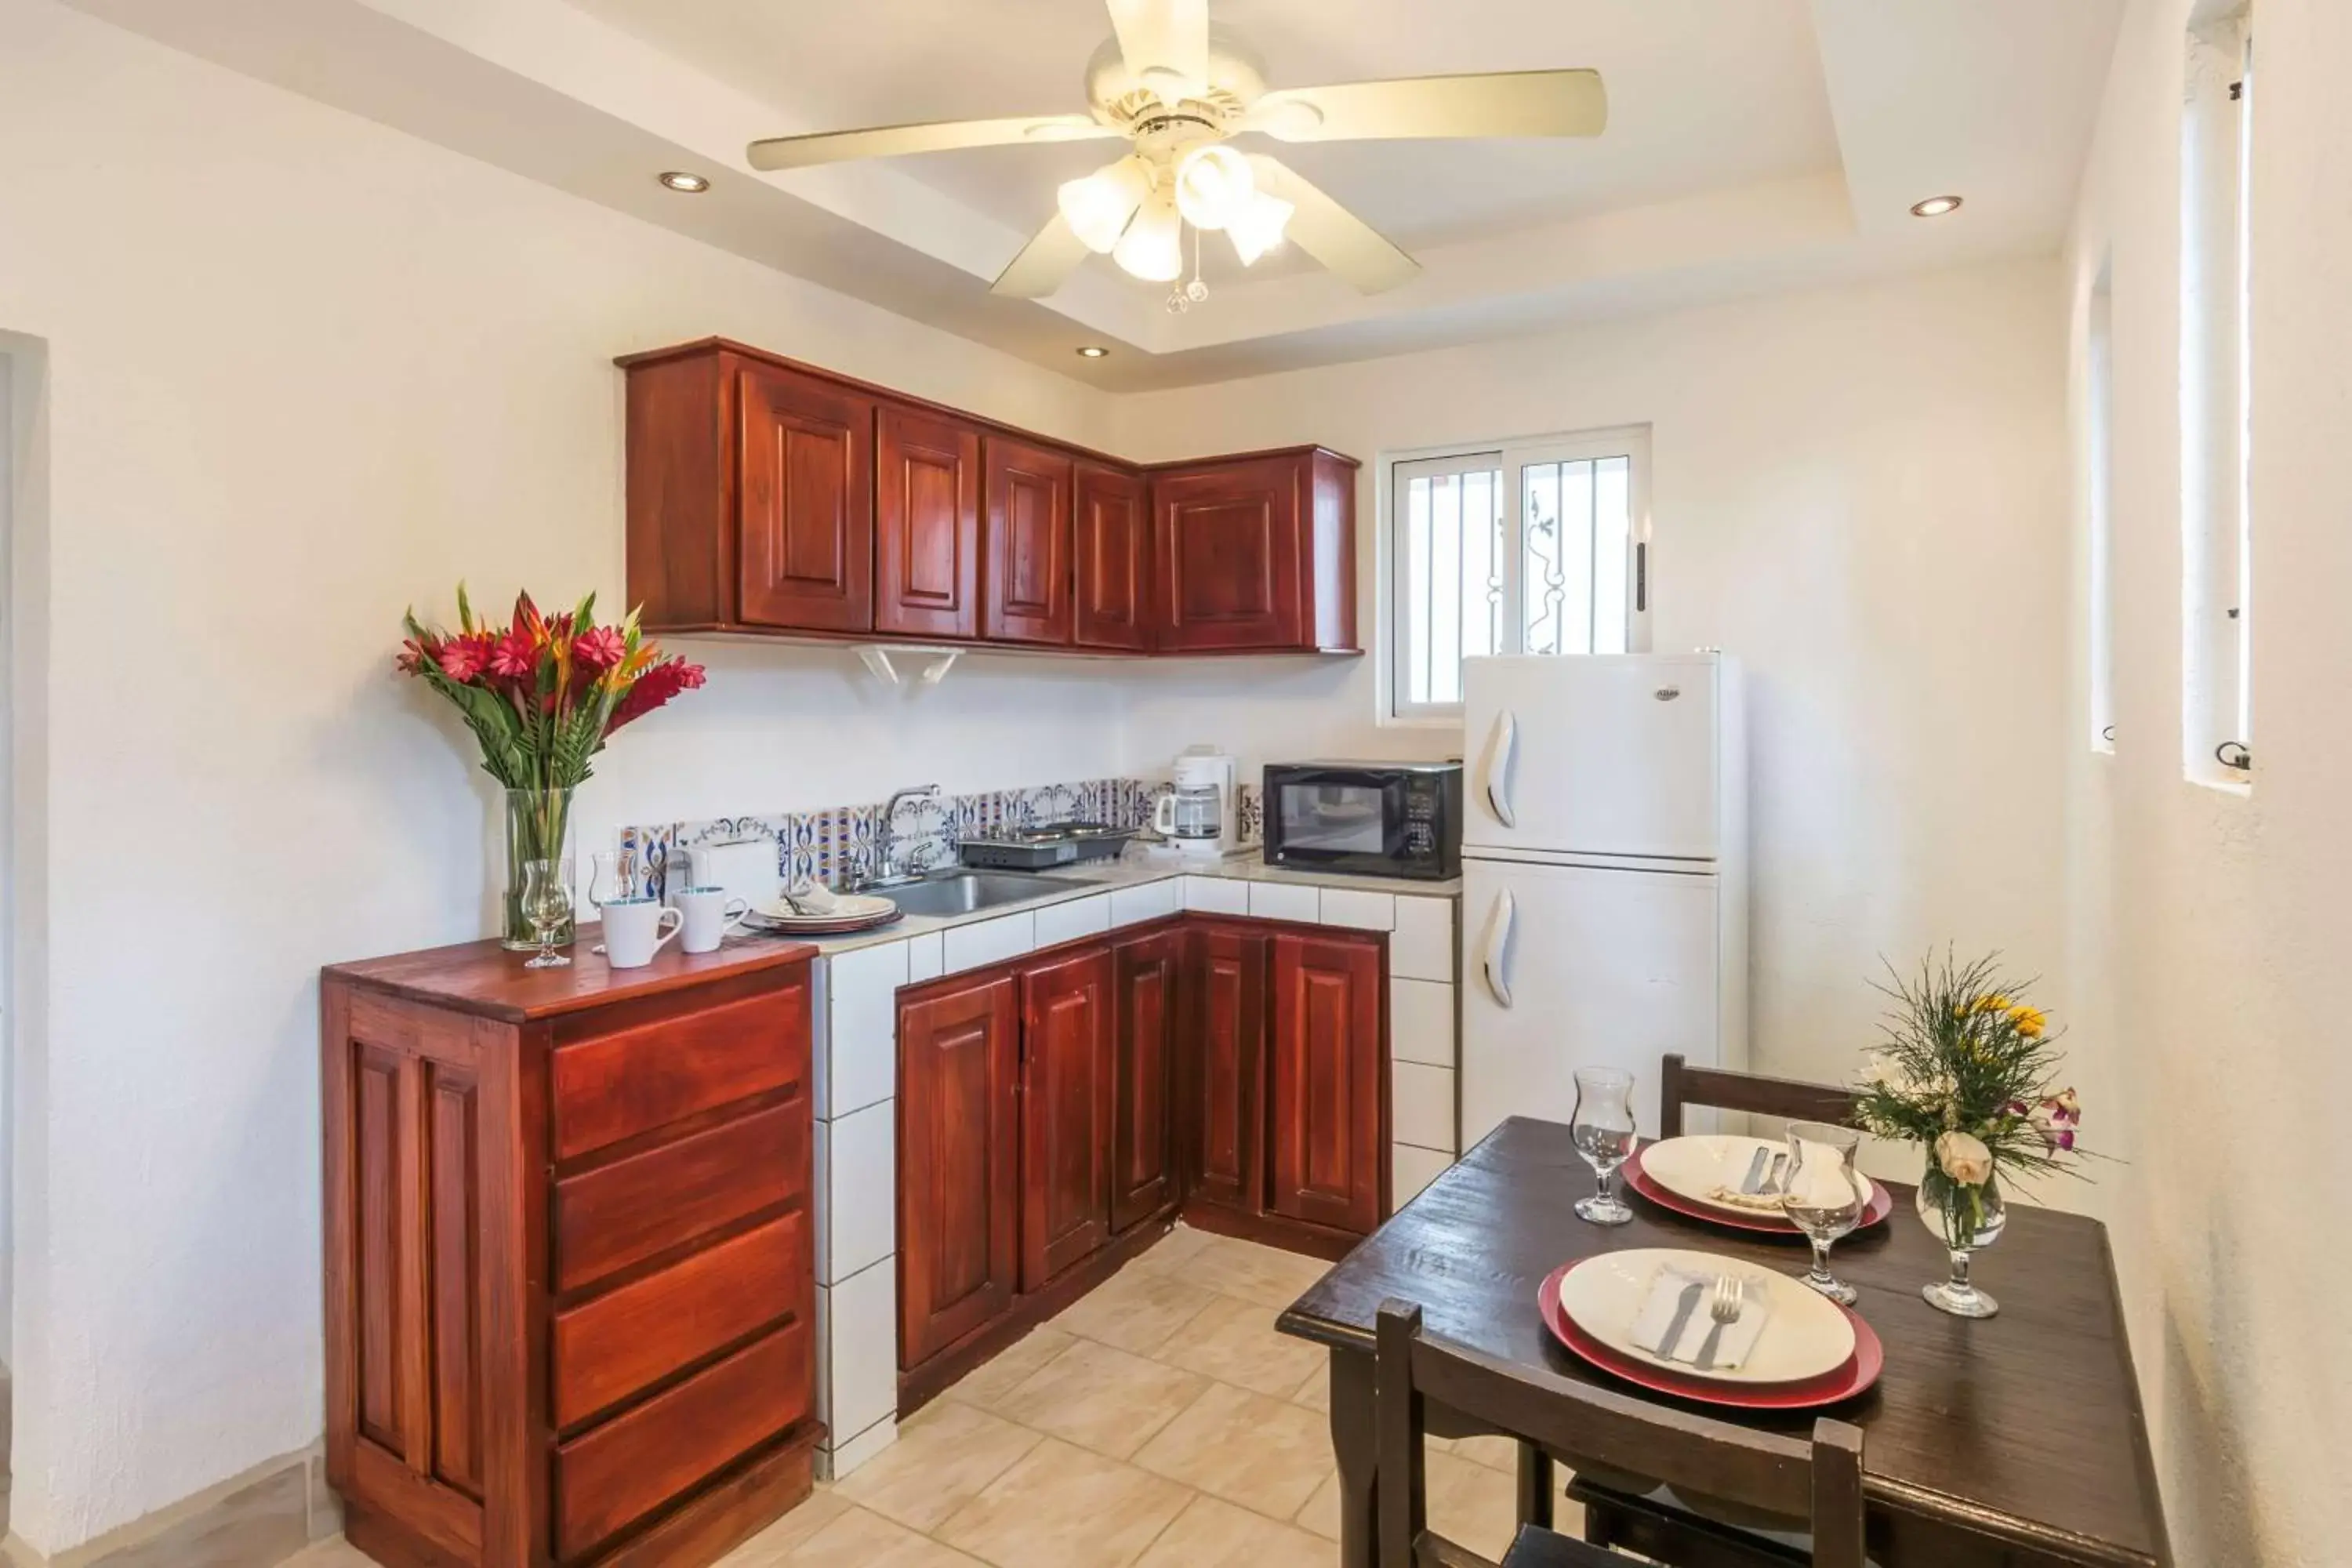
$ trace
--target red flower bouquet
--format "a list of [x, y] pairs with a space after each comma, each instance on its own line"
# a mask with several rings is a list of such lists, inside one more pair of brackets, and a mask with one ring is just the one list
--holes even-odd
[[545, 616], [527, 594], [519, 595], [509, 625], [477, 620], [462, 584], [457, 592], [458, 630], [426, 627], [410, 612], [404, 617], [408, 638], [396, 662], [399, 670], [420, 678], [456, 705], [482, 748], [484, 768], [509, 791], [507, 937], [509, 946], [536, 946], [518, 905], [525, 861], [562, 858], [571, 792], [591, 773], [592, 760], [615, 731], [705, 682], [705, 670], [682, 658], [665, 658], [657, 645], [642, 636], [634, 612], [616, 626], [594, 624], [593, 593], [571, 611]]

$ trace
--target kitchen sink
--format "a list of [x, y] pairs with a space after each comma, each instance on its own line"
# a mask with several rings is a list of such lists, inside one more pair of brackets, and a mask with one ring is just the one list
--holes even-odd
[[946, 916], [967, 914], [1003, 906], [1028, 901], [1070, 890], [1068, 879], [996, 871], [977, 872], [966, 871], [927, 877], [912, 883], [872, 888], [872, 892], [891, 899], [908, 915]]

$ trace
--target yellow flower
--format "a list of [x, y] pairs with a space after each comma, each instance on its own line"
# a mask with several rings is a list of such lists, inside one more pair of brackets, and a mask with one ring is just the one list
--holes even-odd
[[2009, 1016], [2021, 1035], [2028, 1038], [2039, 1038], [2044, 1034], [2046, 1026], [2046, 1016], [2037, 1008], [2021, 1005], [2009, 1008]]

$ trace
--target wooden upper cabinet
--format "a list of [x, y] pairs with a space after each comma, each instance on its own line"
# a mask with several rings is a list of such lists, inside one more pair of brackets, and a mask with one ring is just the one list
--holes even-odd
[[751, 364], [741, 371], [740, 393], [741, 463], [738, 567], [740, 618], [750, 625], [858, 632], [872, 626], [872, 593], [874, 403], [825, 383], [766, 365]]
[[982, 636], [989, 640], [1067, 646], [1073, 636], [1073, 461], [1066, 454], [1003, 437], [988, 437], [983, 445], [985, 473], [984, 581]]
[[1111, 1153], [1115, 1096], [1110, 953], [1099, 946], [1023, 973], [1023, 1201], [1021, 1289], [1034, 1291], [1070, 1266], [1097, 1252], [1109, 1238], [1111, 1221]]
[[876, 500], [877, 585], [874, 626], [877, 632], [953, 638], [973, 638], [980, 631], [980, 550], [981, 437], [977, 427], [908, 406], [884, 403], [877, 416]]
[[1128, 654], [1355, 653], [1355, 462], [1318, 447], [1138, 468], [724, 340], [711, 339], [621, 358], [627, 378], [627, 595], [650, 631], [729, 631], [805, 638], [971, 641]]
[[1154, 478], [1154, 574], [1158, 588], [1160, 650], [1176, 653], [1354, 650], [1354, 463], [1318, 448], [1244, 459], [1213, 461], [1160, 470]]
[[1149, 486], [1139, 473], [1084, 461], [1076, 466], [1075, 486], [1075, 643], [1080, 647], [1143, 652], [1154, 646], [1154, 610], [1151, 593], [1151, 517]]
[[1173, 929], [1118, 943], [1112, 951], [1114, 987], [1115, 1097], [1111, 1201], [1113, 1230], [1120, 1232], [1158, 1214], [1177, 1194], [1172, 1130], [1172, 1090], [1182, 936]]
[[1381, 1101], [1383, 1068], [1382, 946], [1377, 938], [1281, 936], [1272, 938], [1273, 1013], [1271, 1072], [1270, 1206], [1274, 1213], [1359, 1234], [1370, 1234], [1381, 1218], [1384, 1120]]
[[899, 1008], [898, 1195], [900, 1366], [912, 1367], [1011, 1310], [1018, 1284], [1021, 1218], [1018, 1081], [1021, 1025], [1015, 980], [1001, 977], [931, 987], [903, 1001]]
[[1266, 1012], [1267, 939], [1240, 927], [1219, 925], [1191, 931], [1190, 1010], [1185, 1026], [1191, 1043], [1181, 1087], [1184, 1105], [1179, 1121], [1188, 1191], [1192, 1197], [1253, 1213], [1264, 1208], [1262, 1094]]

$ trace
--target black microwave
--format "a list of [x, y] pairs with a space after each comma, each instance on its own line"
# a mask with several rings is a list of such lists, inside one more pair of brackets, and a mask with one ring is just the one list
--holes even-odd
[[1457, 760], [1430, 763], [1328, 761], [1266, 765], [1263, 773], [1264, 851], [1266, 863], [1299, 869], [1437, 880], [1459, 876], [1463, 805], [1463, 767]]

